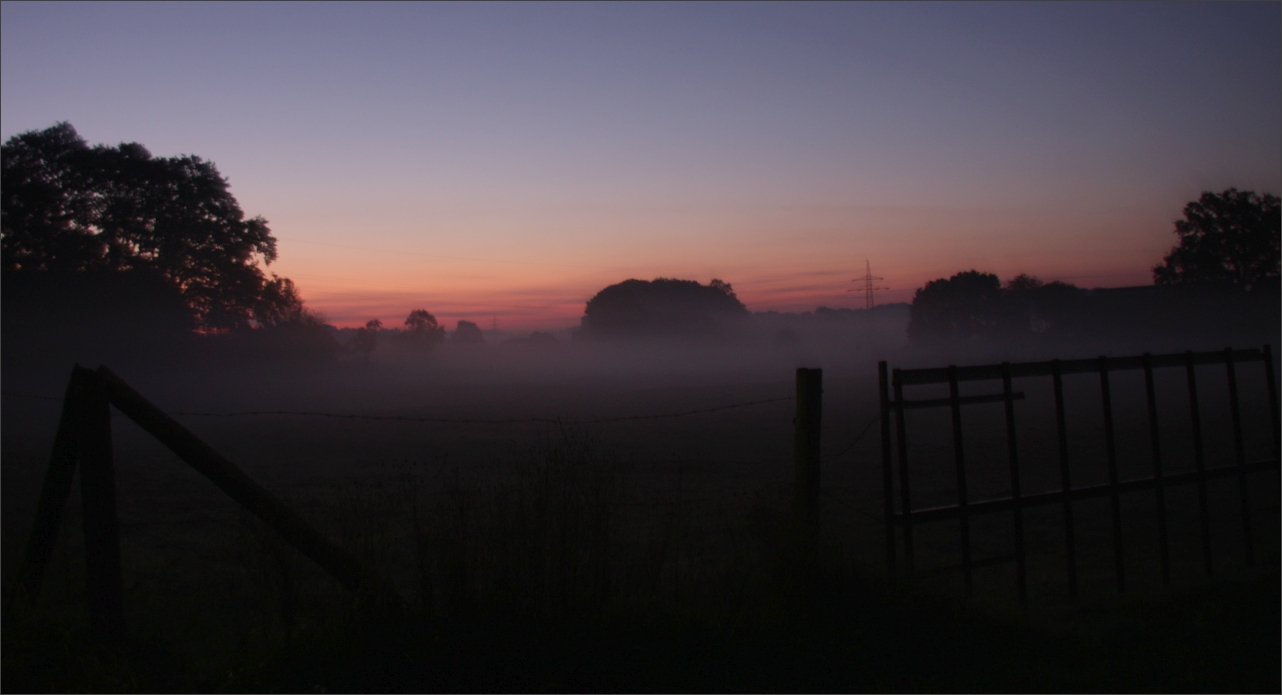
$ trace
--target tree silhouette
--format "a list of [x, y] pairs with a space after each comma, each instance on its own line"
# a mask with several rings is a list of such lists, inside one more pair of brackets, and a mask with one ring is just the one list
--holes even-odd
[[631, 279], [603, 289], [587, 303], [581, 322], [584, 335], [590, 337], [615, 337], [649, 335], [694, 335], [711, 333], [726, 322], [749, 317], [749, 311], [736, 297], [730, 284], [717, 279], [705, 286], [696, 281], [659, 278], [652, 281]]
[[412, 331], [419, 330], [428, 330], [438, 328], [438, 323], [434, 316], [425, 310], [421, 309], [417, 309], [410, 312], [404, 323], [407, 329]]
[[1025, 273], [1021, 274], [1007, 281], [1005, 289], [1016, 292], [1025, 292], [1035, 290], [1045, 286], [1045, 283], [1035, 276], [1031, 276]]
[[155, 158], [139, 143], [123, 143], [115, 147], [90, 146], [65, 121], [43, 131], [29, 131], [13, 137], [2, 146], [2, 211], [0, 225], [0, 264], [4, 271], [65, 271], [146, 269], [155, 272], [180, 291], [203, 328], [216, 331], [297, 320], [302, 305], [292, 281], [264, 274], [261, 266], [276, 260], [276, 243], [262, 217], [246, 218], [214, 164], [190, 155], [168, 158]]
[[353, 348], [364, 356], [367, 362], [371, 353], [376, 349], [378, 340], [378, 331], [382, 328], [382, 323], [380, 319], [372, 319], [367, 321], [364, 327], [357, 329], [353, 342]]
[[993, 274], [971, 270], [956, 274], [950, 278], [931, 281], [915, 292], [910, 312], [910, 320], [907, 330], [909, 338], [917, 341], [970, 340], [991, 332], [1002, 323], [1001, 286], [999, 278]]
[[196, 326], [195, 317], [180, 292], [163, 278], [145, 268], [124, 271], [32, 272], [0, 272], [3, 328], [4, 349], [9, 355], [20, 354], [61, 359], [69, 352], [80, 354], [79, 360], [92, 354], [130, 357], [170, 355], [188, 345]]
[[404, 323], [407, 330], [402, 336], [415, 343], [428, 346], [432, 346], [442, 341], [445, 335], [445, 329], [439, 325], [436, 318], [430, 313], [423, 309], [417, 309], [410, 312]]
[[1057, 281], [1048, 283], [1028, 274], [1021, 274], [1009, 280], [1003, 288], [996, 275], [973, 270], [929, 282], [916, 292], [910, 311], [908, 337], [915, 342], [933, 342], [1019, 339], [1042, 334], [1062, 335], [1066, 332], [1083, 328], [1084, 292], [1072, 284]]
[[1231, 188], [1219, 194], [1204, 192], [1198, 200], [1187, 204], [1184, 210], [1184, 219], [1175, 222], [1175, 232], [1181, 240], [1164, 259], [1164, 263], [1153, 268], [1155, 284], [1195, 283], [1236, 287], [1249, 290], [1269, 279], [1278, 277], [1281, 262], [1279, 197], [1266, 193], [1262, 195]]
[[453, 341], [459, 343], [470, 343], [475, 344], [484, 342], [482, 331], [476, 323], [464, 320], [460, 320], [452, 337]]
[[1020, 274], [1006, 283], [1003, 295], [1004, 324], [1000, 332], [1009, 338], [1022, 334], [1040, 334], [1068, 329], [1079, 318], [1083, 309], [1082, 302], [1084, 296], [1082, 290], [1074, 285], [1057, 281], [1046, 283], [1035, 277], [1027, 274]]

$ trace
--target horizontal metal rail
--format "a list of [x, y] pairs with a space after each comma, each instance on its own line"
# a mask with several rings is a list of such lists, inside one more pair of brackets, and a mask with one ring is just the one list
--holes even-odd
[[[973, 569], [1004, 564], [1010, 562], [1016, 562], [1020, 557], [1018, 553], [1010, 553], [971, 561], [969, 568]], [[917, 571], [919, 575], [925, 577], [940, 575], [965, 570], [967, 563], [958, 563], [935, 567]]]
[[[1151, 356], [1150, 368], [1175, 367], [1185, 367], [1191, 358], [1193, 365], [1226, 364], [1226, 350], [1218, 350], [1209, 352], [1175, 353]], [[909, 369], [897, 370], [899, 383], [904, 386], [944, 383], [949, 382], [949, 367], [937, 368]], [[960, 381], [999, 380], [1003, 378], [1001, 365], [981, 365], [983, 366], [956, 367], [956, 379]], [[1052, 376], [1052, 362], [1009, 363], [1010, 378], [1020, 378], [1042, 376]], [[1059, 370], [1062, 375], [1098, 372], [1100, 363], [1098, 358], [1059, 361]], [[1107, 365], [1110, 372], [1145, 369], [1144, 356], [1108, 357]], [[1251, 348], [1230, 351], [1234, 363], [1260, 361], [1265, 358], [1261, 350]]]
[[[901, 407], [907, 410], [950, 406], [954, 404], [954, 398], [947, 398], [909, 400], [905, 399], [900, 404], [895, 401], [889, 401], [890, 407]], [[959, 405], [994, 403], [1000, 403], [1006, 401], [1008, 397], [1004, 394], [987, 394], [982, 395], [958, 397], [955, 402]], [[1015, 392], [1010, 395], [1010, 400], [1024, 400], [1026, 395], [1022, 392]]]
[[[1115, 489], [1120, 494], [1173, 486], [1223, 478], [1235, 477], [1241, 474], [1280, 468], [1278, 459], [1266, 459], [1245, 464], [1213, 468], [1202, 471], [1193, 471], [1165, 475], [1161, 478], [1147, 478], [1120, 482], [1115, 486], [1107, 483], [1072, 489], [1068, 493], [1068, 498], [1074, 501], [1109, 496]], [[905, 516], [910, 516], [913, 524], [953, 519], [961, 516], [961, 506], [944, 506], [911, 511], [906, 515], [901, 512], [893, 513], [895, 524], [904, 524]], [[987, 501], [968, 503], [965, 510], [968, 515], [1009, 511], [1013, 508], [1013, 498], [1001, 498]], [[1020, 496], [1020, 506], [1024, 508], [1048, 505], [1063, 502], [1065, 495], [1064, 490]]]

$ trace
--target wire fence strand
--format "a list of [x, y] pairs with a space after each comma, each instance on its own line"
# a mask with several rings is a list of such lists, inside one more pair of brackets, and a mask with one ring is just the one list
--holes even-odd
[[[468, 418], [445, 418], [336, 413], [317, 411], [267, 410], [216, 412], [167, 411], [172, 416], [224, 418], [260, 416], [296, 416], [359, 420], [448, 424], [509, 424], [538, 423], [564, 425], [604, 424], [618, 422], [672, 418], [711, 413], [771, 403], [794, 400], [788, 396], [739, 403], [709, 408], [667, 413], [590, 419], [574, 419], [539, 417], [494, 419]], [[63, 398], [12, 392], [0, 392], [7, 397], [19, 397], [62, 402]]]
[[852, 450], [863, 438], [870, 430], [872, 426], [879, 421], [880, 415], [873, 417], [863, 429], [855, 438], [854, 440], [838, 453], [824, 458], [824, 462], [831, 462], [843, 456]]

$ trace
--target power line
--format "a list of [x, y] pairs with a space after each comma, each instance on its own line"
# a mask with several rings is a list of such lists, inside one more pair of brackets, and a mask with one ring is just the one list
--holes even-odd
[[12, 397], [18, 397], [42, 400], [56, 401], [60, 402], [64, 400], [62, 397], [58, 397], [21, 393], [4, 391], [6, 392], [0, 392], [3, 396]]

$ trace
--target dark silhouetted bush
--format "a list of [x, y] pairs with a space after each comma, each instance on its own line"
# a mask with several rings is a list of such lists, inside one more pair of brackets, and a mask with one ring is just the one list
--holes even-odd
[[715, 279], [705, 286], [696, 281], [659, 278], [652, 281], [631, 279], [603, 289], [587, 303], [582, 321], [582, 337], [593, 338], [688, 335], [711, 335], [731, 323], [749, 317], [749, 311], [736, 297], [730, 284]]

